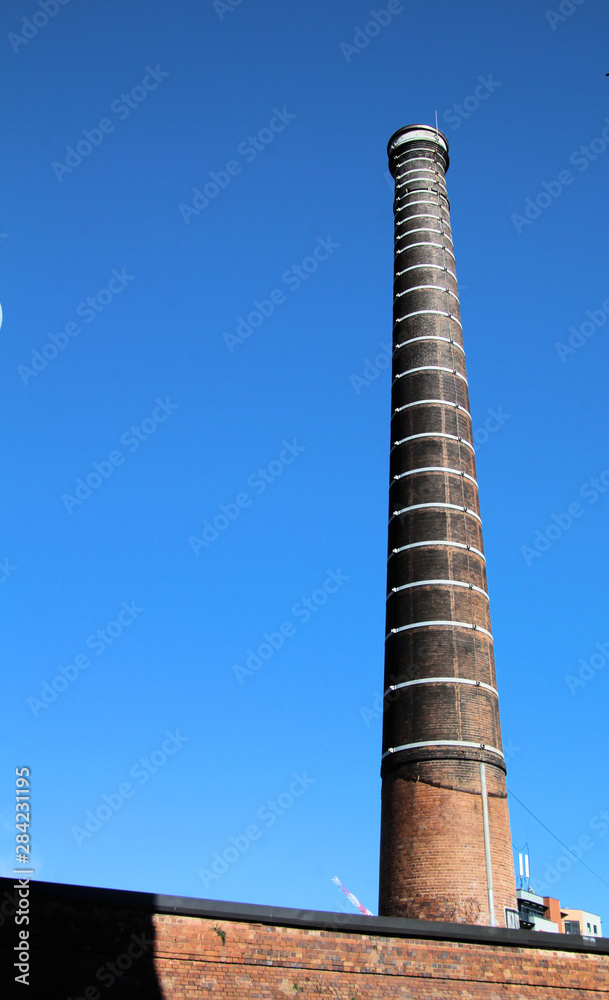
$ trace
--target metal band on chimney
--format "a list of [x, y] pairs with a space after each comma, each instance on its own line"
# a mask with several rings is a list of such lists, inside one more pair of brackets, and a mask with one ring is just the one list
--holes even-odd
[[457, 475], [466, 479], [477, 486], [477, 482], [475, 478], [466, 473], [461, 470], [446, 467], [434, 466], [429, 467], [421, 467], [413, 469], [397, 474], [393, 477], [393, 481], [399, 481], [404, 478], [415, 474], [433, 472], [439, 472], [445, 474]]
[[429, 747], [447, 747], [464, 748], [478, 750], [482, 750], [490, 754], [494, 754], [503, 761], [505, 760], [503, 753], [495, 747], [480, 743], [470, 741], [450, 740], [426, 740], [388, 748], [382, 755], [382, 760], [389, 755], [413, 749], [417, 749]]
[[407, 589], [432, 586], [453, 586], [470, 589], [482, 595], [488, 599], [489, 596], [486, 590], [465, 581], [433, 579], [434, 580], [423, 580], [403, 584], [397, 587], [393, 587], [387, 597], [387, 601], [393, 595]]
[[395, 517], [400, 516], [411, 511], [417, 510], [437, 508], [442, 509], [450, 509], [462, 512], [471, 516], [481, 523], [480, 516], [467, 507], [462, 507], [454, 504], [442, 502], [431, 502], [419, 504], [409, 506], [393, 512], [391, 520]]
[[[394, 413], [402, 412], [402, 411], [411, 407], [429, 404], [448, 406], [459, 410], [471, 419], [471, 413], [462, 406], [447, 400], [433, 399], [422, 399], [406, 404], [395, 409]], [[421, 339], [429, 339], [427, 338], [418, 338]]]
[[474, 451], [473, 445], [461, 436], [454, 435], [441, 432], [429, 432], [411, 435], [397, 441], [393, 442], [391, 449], [392, 451], [397, 447], [411, 441], [423, 438], [438, 438], [455, 441]]
[[390, 692], [413, 686], [424, 684], [439, 684], [443, 683], [454, 684], [462, 684], [471, 685], [489, 690], [494, 694], [498, 693], [496, 688], [486, 683], [466, 678], [456, 677], [428, 677], [426, 678], [419, 678], [391, 685], [384, 693], [384, 697], [387, 697]]
[[470, 545], [455, 541], [437, 540], [423, 540], [401, 546], [392, 550], [389, 555], [389, 558], [395, 554], [415, 548], [430, 546], [443, 546], [457, 548], [464, 550], [469, 550], [485, 561], [485, 555], [479, 550]]
[[[459, 343], [448, 337], [441, 337], [428, 335], [410, 338], [403, 342], [396, 344], [394, 350], [396, 350], [416, 342], [431, 341], [445, 343], [452, 345], [464, 353], [464, 348]], [[445, 403], [447, 401], [441, 401]]]
[[415, 622], [393, 628], [389, 632], [386, 637], [403, 632], [415, 629], [434, 627], [449, 627], [477, 631], [487, 636], [491, 641], [493, 640], [492, 633], [486, 629], [475, 623], [457, 621], [453, 620], [427, 620], [425, 621]]

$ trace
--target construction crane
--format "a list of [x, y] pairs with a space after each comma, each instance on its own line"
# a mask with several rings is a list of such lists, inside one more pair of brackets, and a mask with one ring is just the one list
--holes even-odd
[[371, 911], [364, 906], [359, 901], [342, 883], [336, 876], [331, 880], [338, 885], [342, 892], [346, 895], [349, 900], [362, 914], [369, 915], [373, 915]]

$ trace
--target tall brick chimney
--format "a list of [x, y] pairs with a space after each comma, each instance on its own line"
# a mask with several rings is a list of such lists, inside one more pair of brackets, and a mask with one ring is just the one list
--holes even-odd
[[393, 134], [388, 144], [389, 168], [395, 180], [395, 263], [387, 610], [382, 775], [382, 806], [379, 915], [513, 927], [517, 907], [485, 565], [460, 314], [445, 177], [449, 162], [447, 140], [437, 129], [423, 125], [410, 125]]

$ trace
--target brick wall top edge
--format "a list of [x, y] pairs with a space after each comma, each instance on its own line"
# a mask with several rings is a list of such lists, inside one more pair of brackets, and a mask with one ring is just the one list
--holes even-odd
[[[72, 900], [122, 910], [139, 910], [150, 913], [170, 914], [303, 928], [401, 938], [442, 940], [526, 949], [549, 949], [555, 952], [575, 951], [609, 955], [609, 938], [599, 938], [593, 941], [577, 936], [554, 933], [521, 931], [462, 924], [317, 911], [164, 895], [124, 890], [30, 881], [31, 899], [44, 898], [65, 901]], [[14, 880], [0, 877], [0, 895], [10, 897]]]

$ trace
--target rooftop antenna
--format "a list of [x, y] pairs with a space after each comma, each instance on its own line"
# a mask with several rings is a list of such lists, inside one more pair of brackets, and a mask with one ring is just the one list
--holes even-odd
[[362, 914], [369, 915], [373, 915], [370, 910], [363, 906], [355, 896], [343, 885], [336, 875], [331, 880], [338, 885], [342, 892], [346, 895], [349, 900]]
[[527, 891], [531, 891], [530, 882], [528, 843], [524, 845], [523, 852], [519, 853], [519, 888]]

